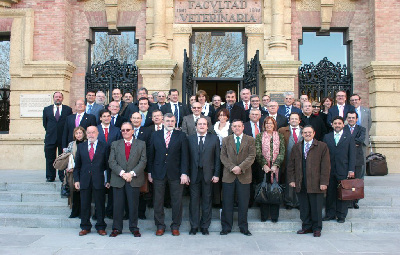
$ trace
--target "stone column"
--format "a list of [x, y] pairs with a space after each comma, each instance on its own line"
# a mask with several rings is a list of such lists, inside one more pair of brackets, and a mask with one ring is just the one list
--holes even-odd
[[286, 51], [287, 49], [287, 45], [284, 34], [284, 1], [282, 0], [272, 0], [272, 7], [271, 5], [272, 11], [272, 21], [271, 36], [271, 40], [269, 44], [269, 50], [272, 51]]
[[372, 61], [364, 70], [369, 83], [369, 104], [371, 111], [373, 123], [370, 131], [371, 141], [374, 152], [379, 152], [386, 156], [390, 173], [400, 173], [400, 162], [397, 160], [400, 153], [400, 136], [399, 132], [400, 128], [400, 109], [399, 105], [400, 97], [400, 61]]
[[168, 50], [168, 46], [165, 34], [166, 9], [165, 0], [153, 0], [153, 33], [150, 45], [150, 49], [153, 50], [158, 50], [163, 51]]

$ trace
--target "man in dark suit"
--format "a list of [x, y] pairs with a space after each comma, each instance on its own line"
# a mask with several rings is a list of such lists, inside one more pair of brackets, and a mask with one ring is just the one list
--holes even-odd
[[300, 125], [302, 126], [311, 125], [313, 128], [315, 132], [315, 136], [314, 138], [320, 141], [322, 141], [324, 136], [327, 132], [326, 126], [324, 122], [321, 117], [316, 115], [312, 114], [313, 109], [311, 103], [307, 101], [302, 104], [302, 109], [303, 113], [301, 117], [301, 121]]
[[138, 111], [142, 118], [141, 121], [141, 126], [146, 127], [148, 127], [152, 125], [153, 124], [152, 119], [152, 110], [149, 109], [150, 105], [148, 98], [143, 97], [139, 99], [138, 103], [139, 111]]
[[251, 95], [251, 91], [247, 88], [243, 88], [240, 92], [240, 101], [237, 103], [238, 105], [239, 106], [246, 111], [247, 110], [251, 109], [250, 99]]
[[337, 116], [333, 118], [332, 124], [334, 131], [324, 136], [324, 141], [328, 146], [330, 154], [331, 171], [326, 200], [326, 214], [323, 220], [326, 221], [337, 219], [337, 223], [344, 223], [348, 210], [348, 202], [337, 199], [337, 187], [340, 181], [349, 178], [354, 178], [355, 165], [356, 161], [355, 141], [351, 134], [343, 131], [344, 121], [342, 117]]
[[191, 135], [196, 134], [196, 122], [199, 118], [204, 117], [208, 122], [208, 131], [211, 132], [212, 128], [213, 128], [210, 117], [202, 115], [201, 112], [202, 108], [200, 103], [198, 102], [194, 102], [191, 107], [193, 114], [185, 116], [183, 119], [182, 127], [182, 131], [187, 135]]
[[104, 109], [104, 106], [95, 103], [96, 95], [95, 91], [91, 90], [87, 92], [86, 97], [86, 113], [94, 115], [96, 118], [96, 122], [99, 121], [99, 114], [100, 110]]
[[300, 217], [302, 221], [302, 229], [296, 232], [299, 234], [313, 233], [314, 237], [320, 237], [322, 228], [322, 211], [324, 195], [327, 189], [329, 183], [330, 169], [330, 160], [328, 148], [326, 144], [315, 139], [314, 138], [315, 133], [311, 125], [303, 127], [302, 134], [304, 141], [298, 143], [293, 146], [292, 152], [288, 161], [287, 171], [287, 175], [289, 186], [295, 189], [298, 195], [300, 204]]
[[113, 142], [109, 159], [109, 165], [111, 169], [111, 185], [113, 188], [114, 199], [113, 230], [109, 237], [115, 237], [122, 233], [123, 225], [123, 218], [125, 210], [125, 203], [126, 199], [129, 209], [129, 229], [135, 237], [141, 237], [138, 226], [138, 211], [139, 203], [140, 187], [144, 184], [145, 178], [144, 170], [146, 166], [147, 159], [146, 154], [146, 147], [145, 142], [134, 138], [134, 129], [132, 124], [127, 122], [127, 123], [122, 124], [121, 129], [123, 139]]
[[163, 207], [164, 201], [165, 186], [168, 181], [170, 190], [172, 209], [172, 223], [171, 225], [172, 235], [176, 236], [180, 235], [179, 230], [182, 219], [182, 201], [183, 185], [189, 185], [188, 171], [188, 150], [187, 139], [185, 133], [175, 129], [176, 125], [175, 115], [171, 113], [164, 114], [164, 129], [152, 133], [151, 142], [149, 152], [148, 169], [149, 171], [148, 180], [154, 184], [154, 212], [155, 224], [157, 227], [156, 235], [159, 236], [163, 235], [165, 231], [164, 214], [164, 209]]
[[268, 104], [271, 100], [269, 95], [264, 95], [262, 98], [262, 109], [268, 113], [268, 109], [267, 108]]
[[[226, 102], [223, 106], [222, 104], [220, 108], [221, 109], [225, 108], [229, 110], [230, 116], [229, 121], [231, 122], [235, 119], [239, 119], [243, 122], [245, 122], [246, 118], [246, 114], [244, 108], [240, 106], [240, 103], [236, 103], [236, 92], [232, 90], [228, 90], [226, 93], [225, 98]], [[218, 117], [217, 115], [215, 121], [218, 121]]]
[[[113, 101], [111, 102], [117, 102], [119, 107], [119, 111], [118, 114], [124, 116], [129, 104], [123, 101], [122, 98], [123, 95], [122, 94], [121, 89], [117, 88], [112, 90], [112, 97]], [[105, 108], [108, 109], [109, 105], [106, 105]]]
[[161, 111], [157, 109], [152, 112], [152, 117], [153, 125], [149, 126], [149, 130], [150, 129], [152, 133], [153, 132], [163, 129], [163, 115]]
[[[144, 87], [143, 87], [138, 90], [137, 95], [136, 102], [134, 102], [128, 105], [127, 109], [125, 112], [124, 117], [128, 120], [129, 120], [134, 112], [136, 112], [140, 111], [139, 106], [140, 108], [139, 104], [141, 99], [144, 98], [148, 99], [149, 95], [148, 94], [148, 90]], [[149, 100], [148, 103], [148, 111], [152, 112], [153, 110], [158, 109], [158, 107], [156, 103], [151, 103]]]
[[292, 106], [294, 99], [294, 93], [292, 92], [285, 92], [284, 95], [285, 99], [284, 100], [285, 105], [280, 105], [277, 113], [281, 115], [286, 117], [289, 122], [289, 117], [292, 112], [301, 113], [301, 110], [293, 106]]
[[164, 116], [167, 113], [173, 113], [177, 121], [176, 123], [177, 127], [181, 127], [183, 122], [183, 117], [189, 115], [189, 110], [186, 106], [179, 102], [178, 101], [179, 95], [179, 91], [175, 89], [170, 89], [168, 94], [170, 99], [170, 102], [165, 104], [161, 107], [161, 110]]
[[282, 127], [288, 126], [288, 122], [285, 116], [277, 113], [278, 109], [278, 103], [275, 101], [270, 101], [268, 104], [268, 116], [270, 116], [274, 118], [277, 123], [277, 127], [278, 129]]
[[120, 114], [119, 115], [120, 108], [118, 103], [114, 101], [112, 101], [108, 106], [109, 111], [110, 109], [111, 115], [111, 120], [110, 124], [113, 126], [120, 128], [122, 124], [123, 123], [129, 121], [125, 117]]
[[[344, 126], [344, 131], [351, 134], [355, 141], [356, 147], [356, 153], [355, 174], [355, 178], [364, 179], [364, 172], [365, 158], [363, 146], [365, 141], [366, 132], [365, 128], [357, 124], [358, 120], [358, 114], [354, 111], [348, 111], [346, 118], [348, 125]], [[353, 203], [353, 208], [359, 209], [358, 200], [354, 200]]]
[[[211, 223], [212, 213], [212, 183], [216, 183], [219, 181], [220, 171], [220, 147], [219, 138], [215, 135], [207, 132], [209, 123], [207, 119], [201, 116], [196, 123], [196, 128], [197, 134], [194, 134], [188, 137], [188, 141], [190, 158], [190, 206], [189, 204], [190, 214], [189, 214], [191, 229], [189, 233], [191, 235], [195, 235], [200, 227], [203, 235], [208, 235], [209, 233], [208, 229]], [[200, 200], [202, 211], [200, 220]]]
[[355, 110], [354, 106], [347, 104], [346, 103], [346, 92], [344, 91], [338, 91], [336, 94], [336, 99], [337, 105], [331, 107], [328, 112], [327, 121], [328, 125], [332, 125], [333, 118], [337, 116], [339, 116], [343, 118], [345, 118], [348, 111], [353, 111]]
[[108, 149], [106, 144], [98, 140], [98, 131], [96, 126], [89, 126], [86, 133], [87, 135], [88, 141], [79, 144], [77, 150], [75, 158], [75, 167], [73, 172], [75, 184], [75, 189], [80, 190], [81, 202], [81, 222], [80, 226], [82, 230], [78, 233], [81, 237], [91, 232], [92, 225], [90, 221], [92, 194], [93, 193], [95, 203], [97, 223], [96, 223], [95, 227], [99, 235], [106, 235], [106, 224], [104, 220], [105, 214], [105, 181], [109, 182], [109, 180], [105, 180], [103, 171], [107, 169], [107, 154]]
[[256, 109], [260, 110], [262, 119], [262, 122], [266, 115], [268, 115], [267, 111], [263, 110], [260, 104], [260, 100], [258, 95], [251, 95], [250, 99], [250, 103], [251, 105], [250, 109], [249, 109], [245, 111], [246, 115], [246, 122], [250, 121], [250, 113], [251, 109]]
[[251, 236], [252, 235], [248, 229], [247, 214], [249, 202], [250, 190], [250, 184], [252, 180], [252, 171], [251, 166], [255, 159], [256, 151], [254, 138], [247, 135], [243, 134], [244, 126], [242, 120], [234, 120], [232, 123], [232, 130], [234, 134], [225, 137], [222, 142], [221, 153], [221, 161], [224, 166], [222, 183], [223, 181], [223, 201], [221, 217], [221, 221], [222, 229], [219, 235], [226, 235], [231, 232], [233, 221], [233, 213], [235, 190], [237, 194], [238, 204], [238, 224], [241, 233], [247, 236]]
[[76, 114], [73, 114], [67, 117], [66, 122], [64, 127], [62, 144], [63, 148], [67, 148], [69, 143], [74, 140], [73, 139], [73, 132], [74, 128], [80, 126], [84, 128], [85, 129], [89, 126], [97, 126], [96, 119], [94, 115], [89, 114], [85, 113], [85, 104], [83, 100], [78, 100], [75, 102], [75, 106]]
[[[46, 182], [53, 182], [56, 177], [56, 171], [53, 166], [54, 161], [57, 155], [59, 155], [63, 152], [62, 148], [62, 137], [65, 124], [67, 117], [72, 114], [72, 109], [68, 106], [62, 105], [63, 99], [63, 94], [60, 92], [55, 92], [53, 95], [54, 104], [49, 106], [45, 107], [43, 111], [43, 126], [46, 132], [45, 137], [44, 144], [44, 149], [46, 161]], [[63, 181], [64, 177], [64, 171], [59, 170], [58, 173], [60, 181]]]

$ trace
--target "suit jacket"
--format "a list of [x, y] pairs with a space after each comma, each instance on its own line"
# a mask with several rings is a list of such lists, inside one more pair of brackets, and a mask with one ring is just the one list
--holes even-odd
[[[286, 172], [286, 170], [293, 146], [296, 144], [293, 136], [290, 129], [290, 126], [286, 126], [279, 129], [278, 132], [283, 135], [284, 138], [286, 151], [285, 156], [282, 167], [283, 171]], [[303, 141], [302, 132], [302, 128], [299, 127], [299, 131], [298, 142], [296, 143], [300, 143]]]
[[182, 132], [177, 130], [173, 130], [170, 140], [168, 148], [166, 148], [164, 137], [164, 130], [160, 130], [152, 133], [149, 151], [148, 167], [148, 171], [153, 179], [162, 180], [166, 177], [170, 180], [179, 180], [182, 173], [183, 174], [188, 174], [188, 163], [189, 159], [188, 154], [188, 146], [187, 141], [186, 134]]
[[[99, 113], [103, 108], [104, 110], [104, 106], [99, 104], [94, 103], [90, 112], [90, 113], [87, 114], [91, 114], [95, 116], [96, 117], [96, 121], [98, 121], [100, 116], [99, 117]], [[89, 107], [86, 107], [86, 111], [88, 108]]]
[[[235, 103], [231, 110], [230, 111], [230, 115], [229, 122], [231, 122], [236, 119], [239, 119], [243, 121], [243, 123], [246, 122], [246, 114], [244, 108], [243, 109], [240, 105], [240, 103]], [[227, 107], [227, 103], [223, 104], [225, 105], [220, 105], [222, 106], [218, 109], [222, 109]], [[218, 121], [217, 116], [215, 117], [215, 121]]]
[[[182, 129], [182, 131], [188, 135], [192, 135], [197, 133], [193, 115], [188, 115], [183, 118]], [[211, 132], [213, 128], [210, 117], [201, 115], [200, 116], [205, 118], [207, 119], [208, 127], [208, 132]]]
[[75, 167], [73, 173], [75, 183], [76, 182], [80, 182], [80, 189], [86, 189], [90, 188], [90, 183], [92, 182], [94, 189], [105, 189], [104, 183], [105, 185], [104, 171], [107, 170], [107, 164], [108, 158], [107, 145], [101, 141], [98, 141], [93, 159], [93, 161], [90, 160], [88, 146], [88, 141], [78, 144], [77, 151], [75, 157]]
[[[261, 112], [261, 116], [264, 117], [262, 116], [267, 116], [268, 114], [269, 113], [265, 111], [265, 109], [264, 111], [260, 105], [258, 108]], [[250, 121], [250, 116], [249, 118], [250, 110], [252, 109], [247, 110], [245, 111], [246, 117], [246, 122]]]
[[62, 145], [62, 140], [64, 128], [66, 121], [67, 117], [72, 114], [72, 110], [69, 106], [63, 105], [62, 106], [61, 114], [58, 123], [55, 119], [53, 109], [54, 105], [50, 105], [50, 106], [45, 107], [43, 111], [43, 126], [46, 132], [45, 137], [44, 143], [47, 144], [53, 144]]
[[[245, 101], [240, 100], [240, 101], [236, 103], [236, 104], [242, 108], [242, 109], [246, 111], [245, 109], [244, 102]], [[248, 105], [249, 109], [251, 108], [251, 104], [249, 99]]]
[[372, 123], [371, 112], [369, 108], [361, 106], [360, 108], [361, 116], [361, 126], [365, 128], [366, 130], [364, 145], [367, 146], [369, 145], [369, 130], [371, 129]]
[[[159, 130], [155, 130], [155, 124], [153, 124], [149, 126], [148, 129], [152, 131], [150, 132], [154, 132]], [[162, 126], [161, 130], [163, 130], [164, 127], [163, 124], [161, 124]]]
[[[134, 102], [128, 105], [126, 110], [124, 114], [124, 116], [125, 118], [130, 120], [133, 113], [138, 112], [139, 112], [138, 102]], [[158, 108], [157, 104], [153, 103], [150, 103], [149, 107], [148, 112], [150, 112], [150, 114], [154, 109], [158, 109]], [[150, 115], [150, 120], [151, 118], [151, 114]]]
[[210, 118], [212, 124], [215, 124], [216, 113], [215, 109], [211, 103], [208, 103], [209, 107], [209, 110], [208, 115], [203, 115], [205, 114], [201, 113], [202, 115], [207, 116]]
[[[312, 144], [307, 155], [306, 164], [306, 185], [307, 193], [326, 193], [320, 189], [320, 185], [329, 185], [329, 181], [330, 175], [331, 165], [328, 146], [324, 143], [315, 139], [314, 138]], [[293, 146], [291, 155], [289, 161], [288, 160], [287, 173], [288, 183], [295, 182], [295, 186], [296, 192], [300, 192], [303, 180], [303, 162], [304, 140], [303, 142], [298, 143]]]
[[124, 139], [112, 142], [111, 149], [109, 160], [108, 162], [111, 170], [111, 178], [110, 185], [113, 187], [122, 188], [126, 182], [123, 178], [119, 176], [120, 172], [123, 170], [127, 173], [131, 171], [134, 171], [136, 175], [132, 179], [130, 183], [131, 187], [140, 187], [144, 184], [145, 180], [144, 170], [146, 166], [147, 161], [146, 152], [146, 147], [145, 142], [138, 139], [134, 139], [131, 145], [131, 149], [128, 160], [126, 160], [125, 149], [125, 143]]
[[355, 171], [356, 156], [355, 147], [355, 142], [354, 138], [348, 133], [344, 131], [336, 147], [334, 137], [334, 132], [329, 133], [324, 137], [324, 141], [328, 146], [330, 154], [331, 171], [331, 175], [335, 175], [338, 180], [342, 180], [346, 179], [349, 171]]
[[123, 116], [119, 114], [118, 114], [116, 119], [115, 122], [114, 126], [118, 128], [122, 128], [121, 127], [124, 122], [129, 122], [131, 121], [127, 119]]
[[[213, 176], [220, 177], [220, 167], [221, 163], [220, 158], [220, 144], [219, 139], [215, 134], [207, 133], [204, 141], [203, 152], [203, 161], [203, 174], [205, 183], [210, 183]], [[188, 143], [190, 159], [190, 172], [189, 176], [192, 183], [196, 182], [197, 178], [199, 162], [199, 150], [198, 139], [197, 134], [193, 134], [188, 137]]]
[[[234, 182], [237, 177], [241, 184], [250, 184], [252, 181], [252, 169], [251, 167], [255, 159], [256, 154], [255, 143], [255, 139], [243, 133], [243, 135], [239, 150], [239, 153], [237, 153], [236, 146], [234, 139], [234, 135], [230, 135], [224, 138], [222, 142], [221, 153], [221, 161], [224, 165], [222, 182], [226, 183], [230, 183]], [[236, 175], [230, 171], [236, 166], [239, 166], [241, 170], [241, 174]]]
[[350, 130], [349, 125], [345, 125], [344, 129], [345, 130], [343, 131], [348, 133], [354, 138], [356, 146], [356, 161], [355, 166], [363, 166], [365, 163], [364, 149], [363, 148], [364, 143], [366, 134], [366, 130], [363, 126], [355, 125], [352, 135]]
[[300, 125], [303, 127], [307, 125], [311, 125], [314, 129], [315, 133], [315, 137], [314, 138], [320, 141], [322, 141], [324, 136], [327, 132], [326, 126], [324, 122], [320, 116], [317, 116], [313, 114], [308, 118], [305, 115], [301, 114], [301, 121]]
[[[178, 126], [181, 127], [182, 127], [183, 119], [183, 117], [189, 115], [190, 113], [188, 107], [179, 102], [178, 101], [179, 115], [179, 119]], [[167, 113], [173, 113], [171, 106], [171, 103], [165, 103], [161, 108], [161, 112], [162, 110], [163, 115]]]
[[[253, 134], [250, 121], [244, 123], [244, 129], [243, 133], [254, 138], [255, 138], [254, 134]], [[258, 123], [259, 131], [260, 134], [262, 131], [262, 124], [261, 119]]]
[[[286, 109], [285, 105], [281, 105], [280, 107], [279, 105], [278, 111], [277, 113], [283, 116], [287, 115], [286, 114]], [[291, 107], [291, 111], [290, 113], [294, 112], [297, 113], [301, 114], [303, 112], [298, 108], [293, 106]]]
[[[137, 139], [145, 142], [146, 148], [146, 156], [148, 159], [149, 155], [149, 152], [151, 136], [152, 132], [150, 128], [148, 127], [140, 127], [138, 134], [136, 138]], [[148, 172], [147, 167], [145, 168], [145, 172]]]
[[99, 132], [98, 139], [99, 140], [107, 144], [108, 149], [110, 150], [112, 142], [122, 139], [121, 133], [119, 128], [115, 126], [110, 125], [109, 127], [108, 134], [108, 139], [106, 143], [106, 141], [104, 131], [101, 125], [98, 125], [97, 127]]
[[[288, 126], [288, 122], [285, 116], [278, 114], [277, 115], [276, 119], [277, 125], [277, 129], [281, 129], [279, 128], [284, 127]], [[270, 114], [266, 115], [269, 116], [269, 115]]]
[[[337, 105], [333, 105], [328, 111], [327, 122], [331, 127], [332, 121], [332, 119], [337, 116], [339, 116], [339, 110]], [[347, 112], [351, 111], [355, 111], [355, 110], [354, 106], [347, 104], [346, 103], [344, 109], [343, 113], [343, 117], [345, 120]]]
[[[69, 143], [73, 140], [73, 131], [75, 128], [75, 124], [76, 114], [72, 114], [67, 117], [66, 122], [64, 127], [62, 143], [63, 148], [67, 148]], [[96, 119], [94, 115], [84, 113], [81, 118], [81, 120], [79, 126], [83, 127], [85, 130], [90, 126], [97, 126]]]
[[[118, 114], [124, 116], [126, 114], [126, 110], [127, 110], [129, 104], [122, 100], [120, 102], [120, 112], [119, 110]], [[108, 109], [108, 105], [109, 107], [108, 103], [105, 107], [105, 109]]]

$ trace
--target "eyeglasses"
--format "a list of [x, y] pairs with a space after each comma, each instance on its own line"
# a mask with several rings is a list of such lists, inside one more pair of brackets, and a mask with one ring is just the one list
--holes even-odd
[[311, 107], [315, 108], [320, 108], [320, 106], [314, 105], [314, 106]]
[[121, 132], [129, 132], [133, 129], [121, 129]]
[[192, 109], [202, 109], [202, 107], [192, 107]]

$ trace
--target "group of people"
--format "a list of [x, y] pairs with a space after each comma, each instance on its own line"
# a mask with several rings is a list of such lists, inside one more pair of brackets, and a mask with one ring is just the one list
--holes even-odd
[[[171, 233], [175, 236], [180, 235], [179, 229], [182, 221], [182, 198], [187, 185], [190, 194], [189, 217], [191, 228], [189, 234], [195, 235], [198, 231], [207, 236], [212, 216], [212, 207], [222, 206], [220, 235], [226, 235], [232, 231], [234, 206], [238, 206], [238, 224], [241, 233], [250, 237], [247, 218], [248, 208], [254, 205], [255, 185], [265, 180], [270, 183], [277, 182], [285, 186], [284, 204], [287, 209], [298, 208], [303, 225], [298, 234], [312, 233], [317, 237], [321, 235], [323, 220], [336, 220], [340, 223], [345, 222], [349, 204], [337, 199], [336, 188], [339, 181], [349, 177], [363, 178], [365, 170], [365, 154], [371, 120], [369, 109], [361, 106], [361, 97], [355, 93], [350, 99], [351, 105], [346, 104], [346, 91], [336, 92], [336, 105], [331, 97], [318, 102], [310, 102], [305, 94], [300, 97], [300, 108], [295, 106], [294, 94], [290, 92], [285, 93], [284, 104], [280, 106], [267, 95], [251, 95], [250, 89], [241, 89], [239, 103], [233, 90], [226, 91], [224, 104], [219, 96], [214, 95], [210, 104], [206, 91], [199, 90], [188, 106], [178, 102], [179, 90], [171, 89], [168, 93], [158, 92], [150, 102], [147, 88], [140, 88], [135, 102], [125, 101], [133, 99], [132, 95], [115, 88], [112, 92], [113, 101], [104, 106], [105, 96], [103, 92], [87, 91], [85, 103], [82, 99], [75, 102], [75, 115], [70, 107], [62, 104], [63, 96], [60, 91], [53, 94], [54, 103], [43, 110], [43, 123], [45, 130], [46, 181], [53, 182], [57, 176], [52, 164], [57, 155], [64, 151], [71, 153], [67, 171], [58, 171], [59, 179], [71, 187], [70, 205], [72, 209], [70, 217], [81, 217], [81, 236], [91, 232], [91, 201], [95, 203], [96, 231], [101, 235], [106, 235], [105, 216], [113, 219], [111, 237], [115, 237], [122, 233], [123, 219], [129, 219], [129, 229], [135, 237], [140, 237], [137, 219], [145, 219], [146, 206], [153, 206], [157, 237], [166, 231], [164, 205], [169, 201], [172, 211]], [[278, 222], [280, 204], [259, 204], [262, 221]], [[325, 192], [326, 196], [325, 217], [321, 218]], [[358, 209], [357, 200], [351, 206]]]

